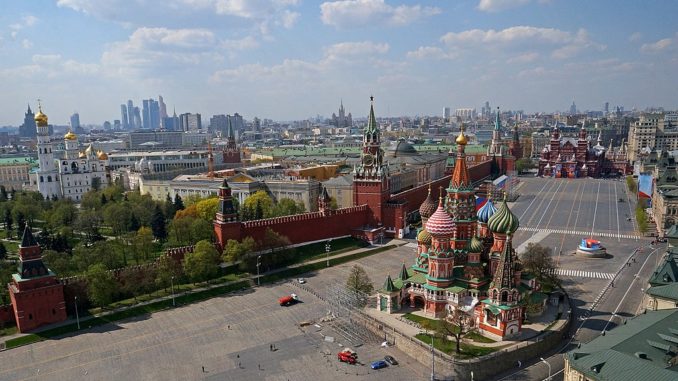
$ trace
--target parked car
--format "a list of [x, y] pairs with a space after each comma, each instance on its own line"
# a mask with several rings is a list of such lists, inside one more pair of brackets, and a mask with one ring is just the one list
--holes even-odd
[[305, 284], [306, 282], [307, 281], [303, 278], [298, 278], [297, 280], [299, 284]]
[[345, 350], [343, 351], [338, 353], [337, 357], [340, 362], [346, 362], [350, 364], [356, 364], [357, 358], [357, 354], [354, 352], [349, 350]]
[[388, 355], [384, 357], [384, 360], [391, 365], [398, 365], [398, 363], [395, 359], [395, 358], [389, 355]]
[[280, 298], [279, 301], [280, 306], [288, 306], [297, 303], [299, 300], [297, 295], [295, 294], [291, 294]]
[[371, 368], [375, 370], [387, 367], [389, 365], [383, 360], [378, 360], [371, 363]]

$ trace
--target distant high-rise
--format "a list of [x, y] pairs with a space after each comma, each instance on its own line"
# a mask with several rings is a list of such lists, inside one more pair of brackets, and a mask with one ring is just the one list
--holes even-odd
[[252, 128], [253, 132], [260, 132], [261, 130], [261, 123], [259, 119], [260, 118], [255, 117], [253, 121]]
[[36, 123], [33, 116], [35, 116], [28, 104], [28, 108], [25, 114], [24, 120], [23, 124], [19, 128], [19, 133], [20, 137], [33, 138], [37, 136]]
[[443, 107], [443, 118], [448, 121], [451, 115], [451, 108], [449, 107]]
[[127, 105], [128, 124], [128, 128], [133, 130], [139, 127], [140, 126], [136, 124], [135, 112], [135, 108], [132, 100], [128, 100]]
[[127, 130], [130, 128], [129, 120], [128, 115], [128, 110], [126, 105], [125, 104], [121, 104], [121, 123], [122, 129]]
[[180, 131], [181, 129], [180, 120], [176, 113], [175, 109], [172, 117], [167, 117], [163, 118], [163, 126], [162, 128], [167, 131]]
[[79, 114], [76, 112], [70, 116], [70, 125], [72, 130], [79, 129], [80, 127], [80, 121]]
[[133, 117], [130, 122], [130, 125], [132, 129], [142, 128], [141, 114], [140, 111], [139, 107], [134, 106], [136, 107], [133, 107], [133, 111], [131, 114]]
[[232, 126], [237, 133], [239, 133], [244, 130], [244, 123], [243, 119], [241, 115], [237, 113], [234, 113], [230, 118]]
[[159, 103], [152, 99], [142, 101], [143, 112], [142, 116], [143, 124], [143, 129], [156, 129], [160, 127], [160, 118]]
[[113, 125], [113, 129], [116, 130], [120, 130], [121, 128], [121, 121], [116, 119], [115, 121], [114, 119]]
[[166, 106], [166, 105], [162, 96], [160, 94], [158, 97], [159, 111], [160, 119], [168, 117]]
[[226, 137], [228, 132], [228, 123], [230, 116], [221, 114], [219, 115], [215, 115], [211, 117], [210, 122], [209, 129], [213, 132], [219, 132], [222, 137]]
[[604, 113], [606, 116], [609, 112], [609, 102], [605, 102], [604, 105]]
[[569, 111], [570, 115], [574, 115], [577, 114], [577, 110], [574, 100], [571, 105]]
[[198, 113], [194, 114], [190, 113], [184, 113], [179, 116], [180, 126], [182, 131], [197, 131], [202, 129], [201, 120], [201, 115]]

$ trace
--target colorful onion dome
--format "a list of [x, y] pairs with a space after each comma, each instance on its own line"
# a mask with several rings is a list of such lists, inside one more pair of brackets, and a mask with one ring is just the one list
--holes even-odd
[[420, 216], [423, 218], [429, 218], [435, 211], [437, 207], [436, 203], [431, 195], [431, 187], [429, 184], [428, 195], [427, 197], [421, 205], [419, 209]]
[[445, 236], [452, 235], [455, 228], [455, 224], [443, 206], [442, 197], [440, 197], [438, 206], [436, 210], [433, 214], [428, 220], [426, 224], [426, 229], [433, 237], [438, 236]]
[[100, 150], [100, 151], [97, 152], [97, 157], [98, 159], [103, 161], [108, 159], [108, 155], [104, 152]]
[[82, 159], [85, 158], [86, 158], [86, 154], [85, 153], [81, 151], [82, 152], [79, 152], [78, 158]]
[[483, 249], [484, 248], [483, 243], [478, 237], [474, 235], [469, 242], [467, 248], [468, 251], [472, 253], [481, 253]]
[[488, 199], [486, 203], [477, 211], [477, 216], [478, 222], [485, 223], [487, 223], [492, 216], [494, 215], [497, 210], [495, 206], [493, 205], [492, 201]]
[[513, 234], [517, 230], [519, 226], [519, 222], [518, 217], [513, 214], [510, 210], [506, 202], [506, 199], [504, 199], [498, 210], [494, 214], [488, 221], [488, 227], [491, 231], [495, 233], [508, 234]]
[[417, 241], [423, 244], [430, 245], [432, 241], [432, 237], [430, 233], [427, 231], [425, 227], [420, 230], [417, 236]]
[[70, 130], [64, 135], [64, 139], [69, 140], [75, 140], [77, 139], [77, 135], [75, 134]]

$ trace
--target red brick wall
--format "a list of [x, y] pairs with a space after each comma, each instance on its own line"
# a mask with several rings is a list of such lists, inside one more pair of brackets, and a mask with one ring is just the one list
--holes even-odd
[[341, 236], [350, 235], [353, 228], [366, 225], [368, 209], [365, 205], [348, 208], [338, 209], [325, 216], [318, 212], [260, 220], [243, 222], [241, 238], [252, 237], [256, 241], [263, 240], [267, 228], [287, 237], [293, 244], [326, 239]]

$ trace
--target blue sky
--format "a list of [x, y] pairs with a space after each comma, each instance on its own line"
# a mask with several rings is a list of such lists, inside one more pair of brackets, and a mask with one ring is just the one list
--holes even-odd
[[54, 123], [65, 125], [71, 112], [78, 111], [84, 124], [120, 118], [119, 105], [130, 98], [138, 105], [142, 99], [163, 95], [169, 110], [176, 106], [177, 112], [200, 112], [206, 120], [213, 114], [238, 112], [248, 119], [255, 117], [283, 120], [302, 119], [316, 114], [331, 115], [342, 98], [345, 106], [356, 117], [367, 116], [369, 95], [374, 94], [376, 111], [380, 116], [439, 115], [443, 106], [480, 108], [485, 101], [506, 109], [522, 109], [529, 112], [567, 110], [573, 99], [581, 110], [600, 110], [605, 101], [628, 108], [653, 106], [678, 109], [678, 30], [673, 15], [678, 14], [678, 1], [481, 0], [455, 1], [353, 0], [329, 1], [289, 0], [42, 0], [20, 1], [0, 0], [0, 125], [19, 125], [28, 102], [34, 107], [37, 98], [43, 99], [44, 109]]

